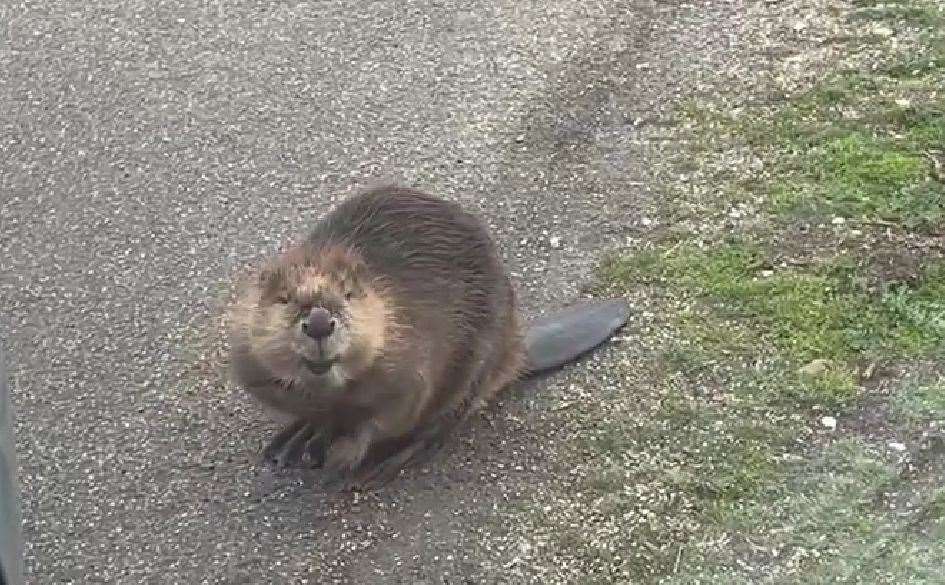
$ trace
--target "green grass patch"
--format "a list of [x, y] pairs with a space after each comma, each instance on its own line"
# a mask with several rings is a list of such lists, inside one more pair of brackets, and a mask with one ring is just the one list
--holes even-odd
[[[777, 146], [790, 154], [803, 153], [812, 148], [821, 147], [835, 139], [842, 139], [854, 134], [892, 138], [922, 127], [933, 130], [924, 139], [921, 131], [917, 132], [918, 141], [911, 141], [907, 135], [898, 141], [890, 140], [889, 145], [911, 150], [936, 147], [941, 131], [944, 106], [938, 90], [941, 80], [933, 79], [902, 80], [888, 74], [871, 72], [846, 71], [830, 75], [824, 80], [772, 113], [747, 117], [747, 122], [738, 128], [749, 144], [767, 147]], [[909, 68], [908, 64], [899, 63], [891, 66]]]
[[[859, 19], [888, 21], [891, 26], [924, 30], [919, 45], [896, 53], [875, 69], [837, 71], [799, 96], [792, 97], [780, 108], [761, 107], [731, 118], [726, 111], [689, 101], [681, 110], [682, 116], [699, 131], [711, 135], [700, 143], [710, 148], [717, 143], [744, 142], [766, 158], [766, 183], [752, 194], [764, 193], [767, 207], [780, 216], [820, 218], [838, 216], [873, 222], [891, 222], [921, 233], [938, 232], [945, 223], [945, 184], [942, 153], [945, 142], [945, 96], [942, 92], [945, 68], [945, 12], [939, 2], [862, 2], [855, 14]], [[735, 180], [719, 176], [721, 199], [734, 200]]]
[[945, 25], [945, 10], [939, 3], [913, 0], [890, 1], [878, 0], [856, 0], [852, 3], [857, 9], [851, 16], [853, 20], [862, 21], [866, 20], [885, 21], [904, 26], [914, 27], [939, 31], [941, 26]]
[[[592, 461], [581, 489], [589, 507], [621, 528], [601, 541], [603, 559], [623, 570], [630, 566], [637, 582], [684, 583], [945, 583], [945, 489], [942, 485], [941, 447], [912, 440], [945, 416], [945, 389], [942, 379], [901, 380], [860, 377], [866, 363], [937, 360], [945, 357], [945, 262], [929, 259], [918, 278], [911, 253], [900, 262], [881, 259], [900, 242], [883, 233], [888, 225], [895, 237], [908, 230], [912, 239], [940, 231], [945, 223], [945, 187], [941, 169], [945, 147], [945, 96], [942, 92], [945, 18], [940, 6], [927, 2], [855, 1], [859, 21], [881, 21], [894, 35], [875, 27], [875, 41], [903, 40], [876, 69], [838, 72], [777, 109], [770, 104], [738, 110], [691, 101], [679, 109], [692, 156], [677, 163], [690, 182], [668, 197], [700, 225], [707, 242], [680, 231], [669, 241], [653, 241], [651, 249], [605, 261], [600, 274], [608, 291], [643, 293], [659, 313], [653, 382], [664, 398], [635, 417], [594, 419], [576, 443]], [[821, 257], [821, 262], [788, 267], [775, 263], [767, 236], [805, 216], [823, 225], [803, 246], [802, 260]], [[909, 447], [910, 468], [903, 469], [903, 454], [886, 445], [893, 435]], [[859, 435], [861, 425], [877, 416], [878, 439]], [[902, 57], [919, 28], [924, 47]], [[576, 527], [571, 541], [582, 547], [583, 527]], [[823, 415], [836, 416], [836, 429], [820, 422]], [[707, 237], [703, 230], [718, 219], [719, 231]], [[830, 228], [833, 215], [853, 220]], [[728, 234], [744, 225], [751, 234]], [[830, 259], [834, 245], [846, 252]], [[862, 393], [870, 398], [855, 411]], [[620, 519], [634, 522], [626, 532]]]
[[[941, 560], [945, 551], [945, 525], [942, 521], [942, 490], [916, 491], [899, 478], [895, 466], [871, 451], [869, 446], [857, 440], [841, 440], [810, 461], [782, 465], [779, 475], [755, 501], [743, 506], [721, 505], [716, 512], [715, 534], [702, 534], [680, 547], [683, 552], [674, 572], [661, 582], [675, 584], [702, 582], [747, 583], [756, 581], [748, 566], [763, 566], [766, 583], [939, 583], [941, 576]], [[912, 513], [906, 514], [880, 506], [886, 493], [908, 490], [918, 505]]]
[[[803, 362], [818, 358], [844, 360], [874, 351], [895, 350], [912, 354], [933, 351], [941, 347], [945, 336], [945, 269], [940, 265], [930, 266], [916, 289], [896, 288], [878, 297], [863, 289], [856, 268], [843, 263], [828, 263], [809, 271], [770, 268], [761, 246], [734, 240], [709, 249], [687, 245], [609, 261], [604, 267], [604, 277], [618, 287], [630, 288], [641, 282], [660, 283], [668, 292], [708, 302], [716, 317], [722, 319], [736, 318], [760, 334], [750, 342], [771, 341], [792, 361]], [[714, 342], [710, 329], [686, 330], [696, 334], [701, 345], [716, 348], [733, 339], [731, 326], [723, 322], [716, 327], [718, 341]], [[735, 347], [722, 347], [728, 354]]]
[[945, 378], [934, 381], [925, 381], [909, 385], [899, 391], [891, 400], [891, 411], [894, 417], [908, 423], [920, 423], [925, 421], [945, 419]]
[[774, 113], [748, 117], [739, 134], [751, 146], [776, 152], [766, 196], [771, 209], [781, 215], [822, 217], [831, 215], [893, 222], [918, 232], [938, 231], [945, 222], [945, 186], [941, 158], [945, 135], [945, 98], [941, 90], [943, 80], [938, 70], [945, 62], [945, 18], [941, 18], [939, 33], [924, 50], [879, 72], [846, 71], [833, 74]]
[[852, 403], [859, 393], [859, 387], [856, 372], [848, 365], [841, 363], [830, 363], [825, 371], [814, 376], [799, 375], [795, 376], [786, 376], [785, 384], [782, 390], [782, 398], [788, 401], [795, 401], [805, 405], [820, 405], [832, 410], [837, 409]]
[[[945, 265], [931, 265], [914, 289], [901, 285], [879, 293], [864, 289], [858, 267], [847, 262], [826, 263], [810, 270], [770, 268], [763, 247], [738, 239], [709, 248], [681, 245], [620, 259], [611, 259], [603, 266], [603, 275], [615, 288], [627, 290], [644, 283], [660, 287], [683, 302], [683, 308], [675, 313], [672, 324], [681, 341], [666, 350], [664, 359], [670, 368], [689, 376], [728, 363], [736, 376], [746, 377], [740, 364], [765, 356], [775, 378], [745, 387], [745, 398], [788, 399], [811, 405], [842, 406], [857, 397], [858, 383], [852, 363], [880, 358], [940, 355], [945, 344]], [[828, 365], [813, 375], [797, 375], [797, 368], [813, 360], [826, 360]]]
[[896, 63], [889, 64], [883, 68], [883, 72], [889, 76], [902, 79], [919, 78], [939, 73], [945, 69], [945, 40], [940, 39], [936, 41], [933, 49], [920, 55], [912, 57]]
[[[565, 546], [583, 556], [625, 568], [629, 562], [639, 582], [684, 583], [704, 582], [753, 583], [760, 566], [771, 583], [811, 582], [932, 583], [945, 547], [945, 489], [919, 487], [902, 478], [895, 463], [858, 438], [838, 439], [821, 452], [797, 458], [798, 426], [789, 418], [778, 418], [775, 411], [710, 406], [693, 399], [668, 399], [667, 408], [641, 426], [616, 425], [610, 429], [621, 439], [595, 442], [592, 450], [617, 463], [602, 468], [582, 487], [598, 518], [652, 518], [594, 548], [582, 539], [579, 527], [559, 535]], [[621, 458], [641, 452], [659, 453], [663, 456], [627, 467]], [[891, 494], [911, 503], [908, 509], [883, 504]], [[633, 565], [634, 550], [640, 552], [647, 562]], [[633, 486], [647, 485], [644, 501]], [[680, 525], [681, 507], [689, 519]], [[869, 577], [856, 582], [856, 575]]]
[[[582, 485], [582, 495], [594, 501], [595, 516], [634, 519], [634, 528], [615, 535], [617, 541], [606, 541], [605, 545], [616, 550], [638, 578], [645, 580], [673, 573], [677, 561], [678, 543], [687, 537], [693, 523], [711, 521], [720, 509], [736, 508], [754, 501], [785, 473], [781, 457], [796, 440], [797, 426], [794, 422], [768, 418], [764, 410], [747, 407], [719, 409], [696, 398], [688, 397], [678, 388], [666, 397], [658, 414], [644, 421], [615, 420], [580, 435], [580, 448], [602, 463], [595, 466], [593, 475]], [[560, 534], [562, 545], [579, 552], [582, 558], [613, 560], [613, 552], [589, 545], [578, 528]], [[683, 508], [693, 517], [682, 525], [665, 521], [679, 516]], [[642, 453], [660, 453], [660, 457], [636, 459]], [[632, 561], [633, 557], [648, 559], [643, 564]]]
[[753, 497], [775, 472], [777, 462], [776, 455], [782, 446], [790, 442], [794, 435], [791, 428], [766, 420], [761, 410], [721, 410], [709, 407], [697, 400], [678, 400], [671, 406], [665, 404], [660, 418], [641, 435], [640, 442], [670, 455], [653, 469], [643, 466], [638, 469], [642, 477], [657, 475], [670, 490], [696, 495], [701, 507], [710, 507], [721, 501], [734, 501]]
[[859, 96], [880, 91], [881, 85], [880, 81], [874, 76], [862, 74], [856, 71], [848, 71], [831, 76], [795, 100], [790, 106], [795, 112], [803, 114], [823, 114], [826, 109], [844, 105], [851, 106], [859, 103]]
[[895, 338], [895, 345], [905, 350], [910, 355], [934, 354], [941, 356], [945, 342], [945, 264], [935, 263], [927, 268], [918, 287], [911, 289], [901, 286], [885, 294], [881, 300], [884, 312], [892, 323], [896, 326], [892, 333]]
[[872, 530], [852, 538], [848, 537], [836, 542], [837, 553], [810, 567], [805, 576], [810, 583], [839, 583], [930, 584], [941, 583], [945, 574], [942, 568], [942, 560], [945, 556], [945, 523], [942, 519], [940, 505], [942, 494], [940, 490], [937, 495], [928, 497], [923, 508], [915, 514], [922, 517], [921, 530], [916, 530], [906, 522], [896, 522], [886, 517]]
[[942, 118], [937, 118], [912, 130], [908, 138], [916, 144], [915, 148], [902, 140], [873, 136], [861, 131], [825, 140], [800, 157], [797, 171], [775, 183], [771, 191], [774, 210], [784, 213], [815, 215], [830, 215], [898, 222], [911, 229], [920, 230], [937, 229], [945, 219], [945, 184], [933, 177], [933, 162], [918, 150], [941, 134]]

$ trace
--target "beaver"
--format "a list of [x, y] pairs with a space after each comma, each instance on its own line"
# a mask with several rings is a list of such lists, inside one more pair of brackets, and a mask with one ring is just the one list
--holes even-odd
[[466, 418], [515, 381], [564, 365], [607, 340], [627, 320], [629, 308], [623, 301], [607, 300], [575, 305], [526, 324], [520, 316], [515, 291], [486, 224], [457, 204], [411, 188], [387, 185], [363, 191], [342, 201], [299, 242], [262, 265], [239, 294], [229, 312], [231, 365], [237, 383], [263, 405], [290, 418], [289, 424], [275, 435], [263, 451], [264, 460], [282, 467], [305, 463], [322, 468], [326, 485], [384, 483], [420, 454], [437, 446]]

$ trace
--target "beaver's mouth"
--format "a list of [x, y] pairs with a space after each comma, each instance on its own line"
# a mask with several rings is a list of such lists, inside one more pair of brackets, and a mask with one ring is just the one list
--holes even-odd
[[305, 366], [313, 373], [317, 375], [322, 375], [328, 372], [337, 360], [335, 358], [323, 360], [314, 360], [303, 357], [302, 360]]

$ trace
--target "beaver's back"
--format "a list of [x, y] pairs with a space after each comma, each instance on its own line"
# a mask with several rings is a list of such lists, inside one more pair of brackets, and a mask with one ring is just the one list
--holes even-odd
[[399, 304], [415, 318], [435, 316], [439, 319], [449, 319], [449, 329], [462, 336], [503, 318], [512, 300], [511, 288], [492, 239], [483, 223], [458, 205], [410, 189], [397, 187], [380, 187], [353, 196], [336, 207], [310, 234], [309, 241], [317, 247], [341, 243], [351, 246], [358, 251], [372, 273], [383, 276], [393, 290]]

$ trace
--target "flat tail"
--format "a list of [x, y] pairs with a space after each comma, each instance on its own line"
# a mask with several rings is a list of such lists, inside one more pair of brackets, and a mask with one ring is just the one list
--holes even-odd
[[597, 301], [580, 303], [548, 314], [529, 322], [526, 326], [525, 342], [527, 375], [533, 375], [560, 367], [575, 360], [605, 342], [628, 321], [630, 310], [628, 304], [621, 300]]

